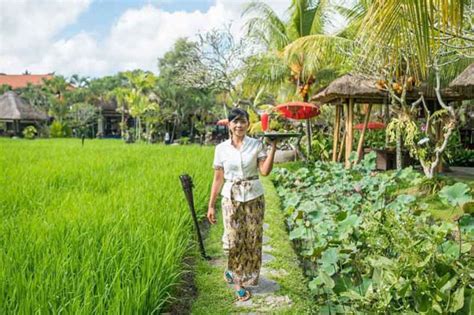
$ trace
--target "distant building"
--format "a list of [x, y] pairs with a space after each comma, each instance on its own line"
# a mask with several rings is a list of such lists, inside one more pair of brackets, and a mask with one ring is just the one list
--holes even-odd
[[38, 126], [42, 123], [46, 123], [49, 119], [47, 115], [41, 111], [35, 108], [26, 102], [13, 91], [9, 91], [0, 96], [0, 135], [14, 136], [15, 135], [19, 136], [24, 128], [30, 125]]
[[12, 75], [0, 73], [0, 85], [9, 85], [13, 89], [22, 88], [26, 87], [29, 83], [35, 85], [42, 85], [44, 82], [44, 80], [52, 79], [55, 75], [51, 73], [49, 74], [30, 74]]

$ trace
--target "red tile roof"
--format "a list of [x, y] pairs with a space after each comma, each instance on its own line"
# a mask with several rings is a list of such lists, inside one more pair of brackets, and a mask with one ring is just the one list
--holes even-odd
[[52, 74], [46, 74], [34, 75], [30, 74], [24, 75], [14, 75], [0, 74], [0, 85], [6, 84], [10, 86], [14, 89], [19, 88], [26, 87], [28, 83], [35, 84], [33, 85], [38, 85], [43, 84], [43, 79], [52, 79], [54, 75]]

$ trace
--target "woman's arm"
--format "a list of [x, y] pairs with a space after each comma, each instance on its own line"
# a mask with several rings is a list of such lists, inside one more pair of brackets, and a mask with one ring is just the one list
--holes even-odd
[[276, 150], [276, 141], [271, 142], [271, 148], [270, 152], [267, 156], [267, 158], [259, 163], [259, 169], [262, 176], [268, 176], [271, 172], [273, 167], [273, 163]]
[[212, 225], [216, 223], [215, 214], [215, 205], [217, 198], [218, 195], [221, 189], [224, 182], [224, 173], [223, 169], [219, 168], [220, 169], [215, 169], [214, 173], [214, 177], [211, 189], [210, 201], [209, 201], [207, 217], [209, 221]]

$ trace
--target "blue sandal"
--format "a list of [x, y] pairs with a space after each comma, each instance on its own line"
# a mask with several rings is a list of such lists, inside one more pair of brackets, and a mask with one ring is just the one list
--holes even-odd
[[242, 287], [238, 290], [236, 290], [236, 291], [239, 301], [241, 301], [241, 302], [249, 300], [251, 298], [251, 294], [250, 291], [249, 291], [243, 287]]
[[225, 270], [224, 275], [224, 279], [228, 284], [232, 284], [234, 283], [232, 274], [229, 270]]

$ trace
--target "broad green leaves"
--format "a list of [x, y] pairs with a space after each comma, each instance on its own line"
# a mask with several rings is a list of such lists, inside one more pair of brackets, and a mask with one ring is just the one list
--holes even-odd
[[[470, 307], [467, 302], [471, 294], [467, 287], [472, 280], [468, 272], [474, 268], [469, 256], [472, 245], [468, 242], [474, 239], [472, 216], [462, 216], [459, 221], [459, 229], [451, 222], [436, 223], [427, 211], [412, 211], [419, 208], [416, 196], [396, 193], [399, 188], [419, 184], [423, 177], [411, 168], [391, 173], [374, 173], [374, 156], [369, 156], [352, 170], [346, 170], [338, 164], [316, 162], [311, 166], [292, 172], [285, 170], [276, 170], [277, 191], [282, 198], [286, 211], [291, 240], [293, 240], [307, 268], [306, 272], [310, 277], [309, 287], [313, 291], [321, 313], [339, 311], [343, 313], [402, 313], [425, 312], [434, 314], [464, 312]], [[465, 186], [459, 184], [442, 189], [439, 196], [451, 204], [460, 205], [471, 199]], [[461, 231], [463, 243], [453, 238], [454, 233]]]
[[464, 183], [456, 183], [455, 185], [449, 186], [444, 187], [439, 193], [441, 200], [446, 204], [454, 207], [461, 206], [465, 203], [472, 200], [472, 196], [470, 194], [470, 190], [469, 186]]

